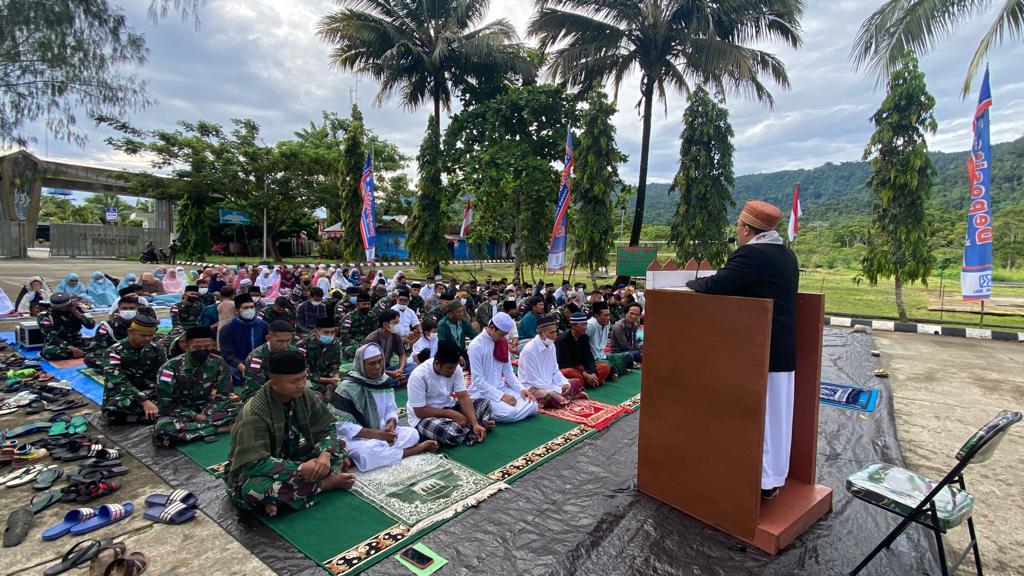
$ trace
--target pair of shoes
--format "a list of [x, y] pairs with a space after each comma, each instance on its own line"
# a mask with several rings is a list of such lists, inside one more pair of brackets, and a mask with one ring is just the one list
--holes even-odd
[[761, 498], [770, 500], [774, 498], [779, 492], [779, 487], [768, 489], [761, 489]]

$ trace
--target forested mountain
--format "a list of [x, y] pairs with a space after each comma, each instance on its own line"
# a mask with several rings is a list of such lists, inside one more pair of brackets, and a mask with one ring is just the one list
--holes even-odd
[[[869, 162], [846, 162], [838, 164], [828, 163], [810, 170], [793, 170], [741, 176], [736, 178], [733, 196], [737, 203], [733, 217], [745, 198], [758, 198], [772, 202], [788, 214], [794, 186], [799, 182], [801, 186], [801, 202], [805, 215], [809, 220], [830, 221], [868, 214], [870, 207], [870, 195], [864, 185], [871, 172]], [[1015, 141], [993, 145], [992, 190], [994, 210], [1011, 206], [1024, 205], [1024, 137]], [[945, 208], [959, 210], [965, 207], [968, 194], [966, 151], [951, 153], [934, 152], [930, 154], [937, 176], [933, 192], [933, 202]], [[678, 195], [668, 193], [670, 184], [652, 183], [648, 185], [644, 222], [655, 224], [668, 224], [677, 204]], [[631, 211], [635, 201], [630, 206]]]

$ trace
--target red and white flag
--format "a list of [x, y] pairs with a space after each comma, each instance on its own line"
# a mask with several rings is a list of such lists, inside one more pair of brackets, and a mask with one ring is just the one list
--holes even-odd
[[799, 228], [799, 219], [802, 215], [802, 211], [799, 196], [800, 187], [797, 183], [794, 193], [788, 227], [788, 238], [790, 242], [793, 242], [797, 236]]
[[464, 216], [460, 230], [460, 239], [465, 239], [470, 230], [472, 219], [472, 212], [471, 201], [467, 200], [464, 212]]

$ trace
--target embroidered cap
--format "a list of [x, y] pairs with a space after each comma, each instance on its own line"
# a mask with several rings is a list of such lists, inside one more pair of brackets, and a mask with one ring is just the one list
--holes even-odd
[[758, 200], [748, 200], [745, 204], [739, 216], [740, 221], [760, 230], [774, 230], [778, 225], [782, 216], [781, 210], [770, 203]]

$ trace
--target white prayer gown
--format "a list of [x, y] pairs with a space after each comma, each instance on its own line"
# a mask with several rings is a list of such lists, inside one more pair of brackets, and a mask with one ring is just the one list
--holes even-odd
[[[526, 418], [536, 413], [538, 409], [536, 402], [521, 396], [525, 389], [514, 373], [510, 362], [500, 362], [494, 358], [494, 341], [485, 330], [472, 340], [467, 350], [471, 369], [471, 384], [469, 390], [472, 399], [483, 398], [490, 400], [493, 419], [497, 422], [515, 422]], [[516, 399], [516, 406], [510, 406], [501, 400], [502, 396], [507, 394]]]
[[524, 346], [519, 358], [519, 379], [522, 385], [528, 388], [533, 387], [543, 390], [560, 394], [564, 386], [569, 383], [558, 367], [555, 343], [544, 344], [539, 337], [532, 339]]
[[[344, 440], [351, 460], [359, 471], [364, 472], [398, 463], [403, 458], [403, 451], [416, 445], [419, 441], [419, 434], [414, 428], [398, 425], [395, 430], [398, 436], [393, 445], [381, 440], [355, 438], [364, 429], [359, 424], [339, 421], [336, 425], [338, 437]], [[375, 390], [370, 392], [375, 402], [380, 419], [377, 428], [382, 430], [390, 419], [398, 420], [397, 405], [393, 391], [389, 390]]]

